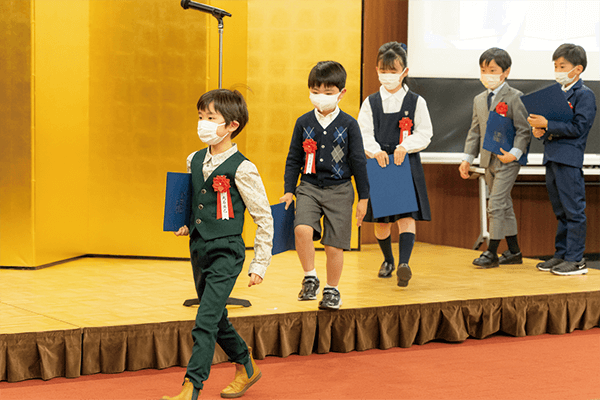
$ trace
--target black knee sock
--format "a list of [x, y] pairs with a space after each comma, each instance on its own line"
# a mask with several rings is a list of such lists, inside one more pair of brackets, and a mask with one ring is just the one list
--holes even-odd
[[405, 232], [399, 235], [399, 265], [404, 263], [408, 264], [410, 259], [415, 240], [415, 233]]
[[497, 250], [500, 242], [500, 240], [490, 240], [488, 247], [488, 251], [492, 252], [493, 254], [497, 254]]
[[515, 236], [507, 236], [506, 239], [509, 249], [512, 254], [516, 254], [520, 252], [520, 249], [518, 244], [517, 235], [513, 235]]
[[391, 239], [391, 235], [387, 237], [388, 238], [382, 240], [378, 239], [378, 242], [385, 259], [385, 261], [391, 264], [394, 264], [394, 259], [392, 250]]

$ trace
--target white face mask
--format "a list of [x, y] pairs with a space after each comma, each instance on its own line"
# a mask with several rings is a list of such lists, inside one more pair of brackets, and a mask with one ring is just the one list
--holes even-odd
[[481, 74], [481, 78], [480, 79], [482, 83], [487, 89], [494, 90], [501, 84], [501, 74]]
[[208, 145], [214, 145], [219, 143], [223, 140], [226, 135], [221, 137], [216, 133], [219, 126], [225, 125], [225, 122], [220, 124], [211, 121], [205, 120], [198, 120], [198, 135], [201, 141]]
[[339, 94], [328, 95], [324, 94], [316, 94], [310, 93], [309, 97], [312, 104], [321, 112], [326, 112], [334, 110], [337, 105], [339, 101]]
[[573, 69], [567, 72], [555, 72], [555, 80], [560, 84], [563, 86], [567, 86], [571, 83], [572, 83], [575, 78], [575, 77], [572, 78], [568, 77], [568, 73], [569, 74], [576, 68], [573, 68]]
[[401, 83], [401, 78], [402, 74], [406, 71], [406, 67], [401, 73], [378, 73], [379, 80], [382, 85], [389, 91], [396, 89]]

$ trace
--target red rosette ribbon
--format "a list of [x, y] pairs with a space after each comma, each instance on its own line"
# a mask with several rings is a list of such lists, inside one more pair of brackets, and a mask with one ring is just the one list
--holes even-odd
[[213, 183], [212, 185], [215, 192], [217, 192], [217, 219], [227, 220], [231, 218], [234, 218], [234, 214], [231, 200], [230, 187], [230, 180], [224, 175], [218, 175], [213, 179]]
[[495, 110], [498, 114], [503, 116], [506, 117], [508, 109], [508, 107], [506, 103], [504, 102], [499, 102], [497, 105]]
[[306, 139], [303, 143], [303, 148], [306, 154], [305, 164], [304, 171], [305, 174], [316, 173], [315, 160], [317, 145], [316, 141], [312, 139]]
[[573, 111], [573, 106], [571, 102], [569, 101], [568, 100], [568, 104]]
[[403, 140], [407, 138], [411, 133], [411, 128], [413, 127], [413, 123], [411, 119], [408, 117], [403, 117], [399, 122], [400, 131], [400, 135], [399, 144], [402, 144]]

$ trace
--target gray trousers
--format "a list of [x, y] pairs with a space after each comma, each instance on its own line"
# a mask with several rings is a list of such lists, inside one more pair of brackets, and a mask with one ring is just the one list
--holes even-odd
[[512, 236], [517, 234], [517, 222], [512, 203], [511, 192], [518, 175], [520, 168], [520, 164], [516, 161], [505, 164], [498, 160], [496, 156], [492, 155], [489, 165], [486, 169], [485, 176], [485, 180], [489, 191], [488, 210], [490, 239], [495, 240], [499, 240], [503, 239], [507, 236]]

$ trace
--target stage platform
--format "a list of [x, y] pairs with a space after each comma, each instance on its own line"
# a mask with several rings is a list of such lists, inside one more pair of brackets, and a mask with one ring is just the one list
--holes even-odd
[[[250, 300], [253, 307], [228, 306], [231, 321], [254, 351], [257, 360], [272, 355], [283, 357], [290, 355], [404, 347], [436, 340], [459, 342], [469, 337], [484, 338], [498, 332], [518, 336], [547, 333], [560, 334], [598, 326], [600, 321], [600, 271], [592, 269], [585, 276], [562, 277], [538, 271], [534, 266], [539, 260], [525, 259], [523, 265], [511, 265], [489, 270], [477, 270], [471, 263], [481, 252], [421, 243], [416, 243], [411, 262], [413, 277], [408, 288], [398, 288], [395, 278], [381, 279], [376, 276], [382, 260], [377, 245], [364, 245], [361, 251], [344, 252], [345, 265], [340, 287], [344, 306], [337, 312], [318, 311], [318, 301], [298, 302], [297, 297], [303, 275], [296, 253], [292, 251], [275, 256], [262, 285], [250, 288], [244, 271], [231, 296]], [[0, 381], [18, 381], [34, 378], [50, 379], [59, 376], [76, 377], [81, 375], [186, 365], [191, 351], [191, 332], [197, 307], [183, 307], [183, 301], [196, 296], [189, 261], [174, 261], [93, 257], [82, 258], [40, 270], [0, 270]], [[316, 268], [323, 286], [326, 278], [325, 253], [316, 253]], [[213, 362], [227, 361], [224, 353], [217, 348]], [[247, 251], [246, 267], [254, 253]]]

